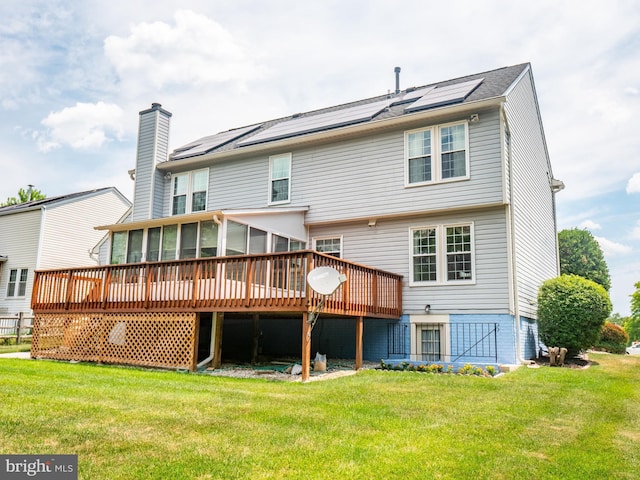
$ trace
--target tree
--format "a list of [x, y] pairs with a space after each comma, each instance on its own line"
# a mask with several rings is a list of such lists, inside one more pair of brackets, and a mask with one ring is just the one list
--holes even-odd
[[606, 321], [602, 328], [598, 339], [594, 345], [595, 349], [616, 354], [625, 354], [625, 349], [629, 341], [629, 337], [627, 333], [620, 325], [607, 321]]
[[0, 204], [0, 207], [9, 206], [36, 200], [40, 200], [46, 198], [46, 195], [41, 192], [37, 189], [35, 189], [30, 185], [27, 190], [20, 188], [18, 192], [18, 197], [9, 197], [5, 203]]
[[558, 235], [560, 267], [560, 273], [568, 275], [577, 275], [600, 284], [608, 291], [610, 290], [610, 276], [608, 268], [601, 249], [598, 243], [589, 231], [576, 228], [562, 230]]
[[576, 275], [563, 275], [546, 281], [541, 286], [538, 293], [538, 324], [540, 340], [548, 347], [564, 347], [568, 349], [568, 355], [574, 355], [594, 345], [598, 339], [602, 326], [609, 315], [612, 307], [609, 296], [604, 287], [592, 281]]
[[623, 326], [631, 341], [636, 341], [640, 340], [640, 282], [638, 282], [634, 285], [636, 289], [635, 292], [631, 294], [631, 316], [626, 318]]

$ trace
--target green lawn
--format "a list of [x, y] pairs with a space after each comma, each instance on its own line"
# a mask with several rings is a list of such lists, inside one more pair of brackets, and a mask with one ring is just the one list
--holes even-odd
[[590, 355], [596, 364], [585, 370], [562, 368], [521, 369], [496, 378], [366, 370], [353, 376], [306, 384], [247, 379], [235, 379], [183, 373], [44, 361], [0, 359], [0, 453], [39, 454], [78, 453], [80, 479], [210, 479], [217, 478], [286, 479], [446, 479], [571, 479], [638, 478], [640, 470], [640, 358], [608, 355]]

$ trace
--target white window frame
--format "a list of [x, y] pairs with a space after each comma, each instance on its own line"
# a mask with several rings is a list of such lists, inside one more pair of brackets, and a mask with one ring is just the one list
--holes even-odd
[[[268, 195], [268, 204], [271, 205], [285, 204], [291, 202], [291, 189], [292, 177], [291, 173], [292, 167], [292, 154], [290, 153], [274, 155], [269, 157], [269, 172]], [[284, 179], [288, 180], [287, 198], [282, 200], [272, 200], [273, 184], [275, 181], [284, 180]], [[273, 166], [276, 160], [285, 158], [288, 162], [288, 175], [284, 176], [274, 177], [274, 170]]]
[[[14, 268], [9, 270], [7, 285], [6, 296], [7, 299], [20, 298], [25, 298], [27, 293], [28, 281], [29, 269], [25, 268]], [[16, 277], [14, 282], [11, 282], [11, 273], [16, 271]], [[21, 285], [23, 288], [24, 292], [20, 295]], [[26, 279], [22, 280], [23, 271]], [[10, 289], [11, 284], [13, 284], [13, 288]]]
[[[418, 226], [413, 226], [409, 228], [409, 286], [416, 286], [457, 285], [468, 285], [476, 283], [477, 273], [475, 258], [475, 253], [476, 249], [474, 232], [475, 230], [473, 222], [462, 222], [458, 223]], [[447, 228], [453, 228], [455, 227], [469, 227], [470, 231], [470, 248], [471, 278], [450, 280], [448, 279], [447, 264], [449, 253], [447, 250]], [[414, 265], [413, 234], [415, 230], [434, 229], [436, 233], [436, 280], [430, 281], [417, 281], [414, 277]]]
[[[429, 127], [410, 130], [405, 132], [404, 142], [405, 146], [405, 187], [413, 187], [466, 180], [470, 179], [469, 145], [469, 130], [467, 121], [458, 121]], [[447, 152], [442, 152], [442, 131], [444, 128], [458, 126], [464, 126], [465, 136], [465, 175], [446, 178], [442, 178], [442, 154]], [[415, 133], [424, 132], [429, 130], [431, 137], [431, 180], [418, 182], [410, 182], [409, 161], [409, 136]]]
[[[205, 193], [205, 206], [204, 210], [196, 210], [195, 212], [207, 211], [208, 190], [209, 180], [209, 169], [207, 168], [182, 173], [172, 174], [171, 181], [170, 208], [171, 216], [194, 213], [193, 206], [193, 194], [204, 190], [195, 190], [194, 177], [199, 173], [206, 172]], [[175, 194], [174, 196], [175, 182], [182, 177], [187, 177], [187, 188], [185, 193], [186, 197], [185, 204], [185, 212], [174, 213], [173, 209]]]
[[[450, 316], [447, 314], [410, 314], [410, 359], [414, 361], [420, 361], [428, 363], [442, 363], [448, 361], [451, 355], [450, 346], [451, 348], [450, 329]], [[422, 344], [422, 331], [426, 329], [433, 330], [437, 328], [440, 333], [440, 360], [427, 360], [423, 359]]]
[[[343, 247], [344, 249], [343, 240], [343, 236], [327, 236], [315, 237], [312, 239], [313, 249], [317, 251], [317, 242], [324, 240], [339, 240], [339, 251], [334, 253], [338, 253], [337, 258], [343, 258]], [[320, 252], [331, 255], [335, 252]]]

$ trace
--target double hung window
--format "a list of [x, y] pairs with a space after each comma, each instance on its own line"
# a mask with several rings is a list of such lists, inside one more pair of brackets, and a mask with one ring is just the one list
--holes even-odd
[[286, 203], [290, 201], [291, 173], [291, 153], [286, 154], [276, 155], [270, 157], [270, 192], [269, 203], [271, 204]]
[[461, 225], [441, 225], [415, 228], [411, 229], [411, 284], [442, 283], [456, 283], [461, 282], [472, 283], [475, 279], [474, 271], [473, 230], [473, 224], [465, 224]]
[[206, 207], [208, 180], [208, 169], [172, 175], [172, 215], [178, 215], [202, 211], [206, 211]]
[[467, 123], [455, 123], [406, 132], [405, 136], [406, 152], [406, 184], [410, 186], [445, 181], [468, 178], [468, 130]]
[[314, 249], [319, 252], [327, 254], [338, 258], [342, 257], [342, 237], [333, 237], [331, 238], [318, 238], [314, 240]]
[[9, 279], [7, 287], [7, 297], [24, 297], [26, 293], [27, 280], [28, 276], [28, 269], [11, 269], [9, 272]]

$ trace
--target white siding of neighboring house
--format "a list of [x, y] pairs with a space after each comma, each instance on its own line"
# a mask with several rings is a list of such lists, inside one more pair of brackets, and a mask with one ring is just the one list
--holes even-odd
[[[481, 313], [502, 314], [509, 313], [508, 261], [507, 254], [505, 207], [496, 207], [488, 210], [435, 216], [423, 215], [407, 218], [387, 219], [379, 220], [375, 227], [369, 227], [366, 221], [311, 227], [310, 237], [343, 236], [343, 258], [403, 275], [403, 313], [423, 313], [425, 304], [430, 304], [433, 313]], [[474, 228], [475, 265], [476, 283], [471, 285], [457, 285], [409, 286], [411, 251], [409, 228], [414, 227], [461, 223], [473, 222]]]
[[520, 315], [533, 319], [537, 318], [536, 309], [537, 290], [543, 281], [558, 275], [557, 242], [554, 205], [550, 185], [551, 173], [531, 75], [527, 72], [515, 86], [508, 96], [505, 108], [508, 123], [511, 133], [511, 153], [512, 207], [515, 254], [515, 267], [518, 295], [518, 307]]
[[128, 207], [128, 203], [112, 190], [107, 190], [98, 193], [70, 201], [52, 205], [46, 209], [42, 238], [41, 253], [38, 269], [50, 269], [96, 265], [96, 261], [90, 257], [89, 252], [104, 236], [105, 232], [101, 230], [95, 230], [93, 226], [117, 223]]
[[[0, 217], [2, 228], [0, 228], [0, 254], [8, 256], [8, 260], [0, 265], [0, 315], [11, 314], [30, 311], [31, 296], [34, 273], [37, 265], [38, 245], [40, 234], [41, 210], [26, 211]], [[27, 287], [25, 297], [6, 297], [10, 270], [28, 268]]]

